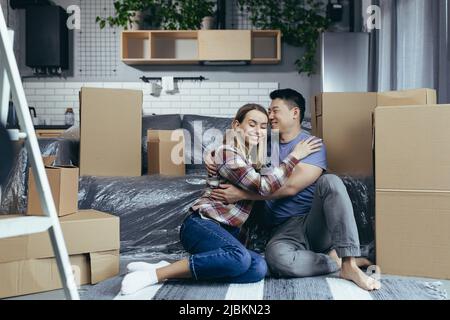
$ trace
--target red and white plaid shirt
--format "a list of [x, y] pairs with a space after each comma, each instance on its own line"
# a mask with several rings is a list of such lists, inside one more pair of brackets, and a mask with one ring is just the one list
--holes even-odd
[[[279, 167], [263, 170], [264, 174], [256, 171], [252, 164], [242, 153], [232, 146], [225, 145], [220, 147], [215, 153], [215, 161], [218, 166], [218, 173], [221, 183], [228, 183], [247, 191], [265, 196], [270, 195], [280, 188], [292, 172], [299, 160], [290, 155], [281, 163]], [[205, 192], [194, 204], [191, 208], [192, 211], [198, 211], [202, 217], [213, 219], [218, 222], [230, 226], [241, 227], [248, 218], [253, 206], [253, 201], [247, 200], [242, 200], [234, 204], [227, 205], [222, 202], [214, 200], [210, 198], [211, 188], [208, 188]]]

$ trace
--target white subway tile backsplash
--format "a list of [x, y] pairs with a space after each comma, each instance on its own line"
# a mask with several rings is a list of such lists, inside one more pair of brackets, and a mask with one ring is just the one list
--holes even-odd
[[266, 107], [270, 104], [269, 92], [278, 88], [278, 83], [238, 82], [177, 82], [179, 90], [176, 94], [170, 95], [163, 92], [160, 96], [150, 96], [150, 85], [139, 82], [65, 82], [25, 82], [24, 86], [29, 106], [35, 106], [38, 115], [51, 120], [52, 124], [64, 124], [64, 113], [67, 108], [72, 107], [76, 115], [76, 122], [79, 123], [79, 92], [82, 87], [109, 88], [123, 88], [143, 91], [143, 114], [197, 114], [211, 116], [233, 117], [238, 109], [246, 103], [259, 103]]
[[209, 95], [207, 96], [201, 96], [201, 101], [218, 101], [219, 99], [219, 97], [217, 96]]
[[160, 97], [161, 101], [180, 101], [181, 99], [182, 98], [178, 95], [165, 95]]
[[247, 95], [249, 94], [249, 90], [247, 89], [230, 89], [229, 91], [230, 95]]
[[27, 99], [28, 103], [34, 102], [37, 101], [45, 101], [45, 95], [27, 95]]
[[258, 84], [259, 83], [245, 82], [241, 82], [240, 84], [240, 88], [245, 89], [255, 89], [259, 87]]
[[84, 84], [83, 82], [83, 87], [98, 88], [102, 88], [104, 87], [104, 83], [98, 82], [85, 82]]
[[213, 89], [217, 89], [221, 86], [220, 85], [218, 82], [202, 82], [200, 86], [200, 88]]
[[26, 88], [30, 88], [30, 89], [34, 88], [38, 88], [40, 89], [45, 88], [45, 83], [39, 82], [24, 82], [24, 87]]
[[205, 109], [209, 109], [211, 105], [211, 103], [209, 102], [195, 102], [191, 103], [191, 105], [195, 105], [195, 107]]
[[228, 95], [229, 93], [229, 89], [211, 89], [210, 91], [211, 95]]
[[220, 96], [220, 101], [239, 101], [239, 96]]
[[122, 89], [123, 87], [123, 83], [117, 82], [106, 82], [108, 83], [103, 83], [103, 88], [114, 89]]
[[249, 103], [255, 103], [259, 101], [259, 97], [257, 96], [251, 96], [248, 95], [244, 96], [240, 96], [240, 101], [246, 102]]
[[55, 95], [71, 95], [75, 94], [75, 90], [71, 89], [55, 89]]
[[260, 82], [259, 84], [259, 88], [263, 89], [276, 90], [279, 88], [279, 84], [277, 83], [264, 82]]
[[44, 96], [54, 95], [54, 89], [38, 89], [40, 90], [36, 90], [36, 94], [39, 95], [46, 95]]
[[126, 89], [139, 90], [143, 90], [147, 85], [144, 83], [137, 83], [132, 82], [128, 83], [124, 83], [122, 84], [122, 88]]
[[201, 86], [199, 82], [195, 82], [181, 81], [183, 82], [178, 82], [177, 85], [180, 89], [193, 89], [200, 88]]
[[250, 89], [249, 92], [250, 95], [262, 95], [269, 96], [270, 94], [270, 90], [266, 89]]
[[220, 84], [220, 88], [231, 89], [236, 89], [240, 87], [240, 84], [237, 82], [221, 82]]
[[191, 89], [190, 91], [191, 95], [208, 95], [210, 94], [210, 90], [208, 89]]
[[81, 82], [66, 82], [65, 84], [65, 88], [78, 90], [78, 91], [83, 87], [83, 83]]
[[199, 96], [191, 95], [181, 96], [181, 101], [200, 101], [201, 99], [201, 97]]
[[54, 89], [59, 88], [63, 88], [65, 87], [63, 82], [47, 82], [45, 85], [46, 88], [52, 88]]
[[48, 95], [45, 96], [45, 101], [59, 101], [63, 102], [65, 100], [64, 96]]

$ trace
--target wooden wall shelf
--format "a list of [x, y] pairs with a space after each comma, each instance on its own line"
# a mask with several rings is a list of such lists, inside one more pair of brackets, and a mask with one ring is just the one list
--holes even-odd
[[122, 31], [121, 36], [121, 58], [124, 63], [131, 65], [164, 64], [199, 64], [206, 61], [228, 61], [232, 62], [243, 61], [253, 64], [278, 64], [281, 60], [281, 32], [277, 30], [184, 30], [180, 31], [164, 30], [141, 30], [137, 31]]

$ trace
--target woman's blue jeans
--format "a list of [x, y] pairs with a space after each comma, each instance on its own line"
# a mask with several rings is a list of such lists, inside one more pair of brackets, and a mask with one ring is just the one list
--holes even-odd
[[180, 230], [180, 236], [181, 242], [185, 249], [191, 254], [189, 258], [189, 265], [193, 278], [197, 280], [211, 280], [230, 283], [250, 283], [257, 282], [263, 279], [267, 272], [267, 265], [265, 259], [260, 255], [245, 248], [241, 242], [237, 239], [240, 229], [235, 227], [224, 226], [212, 220], [201, 218], [198, 213], [193, 213], [184, 220]]

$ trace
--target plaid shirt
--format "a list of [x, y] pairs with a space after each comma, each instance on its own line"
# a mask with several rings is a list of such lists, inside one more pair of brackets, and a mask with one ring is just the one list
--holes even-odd
[[[255, 170], [250, 161], [235, 148], [227, 145], [225, 145], [216, 150], [215, 157], [215, 161], [218, 166], [218, 173], [221, 183], [226, 183], [231, 184], [241, 189], [264, 196], [270, 195], [280, 188], [292, 172], [299, 160], [290, 155], [277, 168], [265, 168], [264, 173], [260, 173]], [[192, 211], [198, 211], [202, 217], [212, 219], [220, 223], [231, 226], [240, 227], [245, 223], [252, 209], [253, 201], [247, 200], [241, 200], [234, 204], [225, 204], [210, 198], [211, 188], [208, 188], [205, 192], [194, 204], [191, 208]]]

